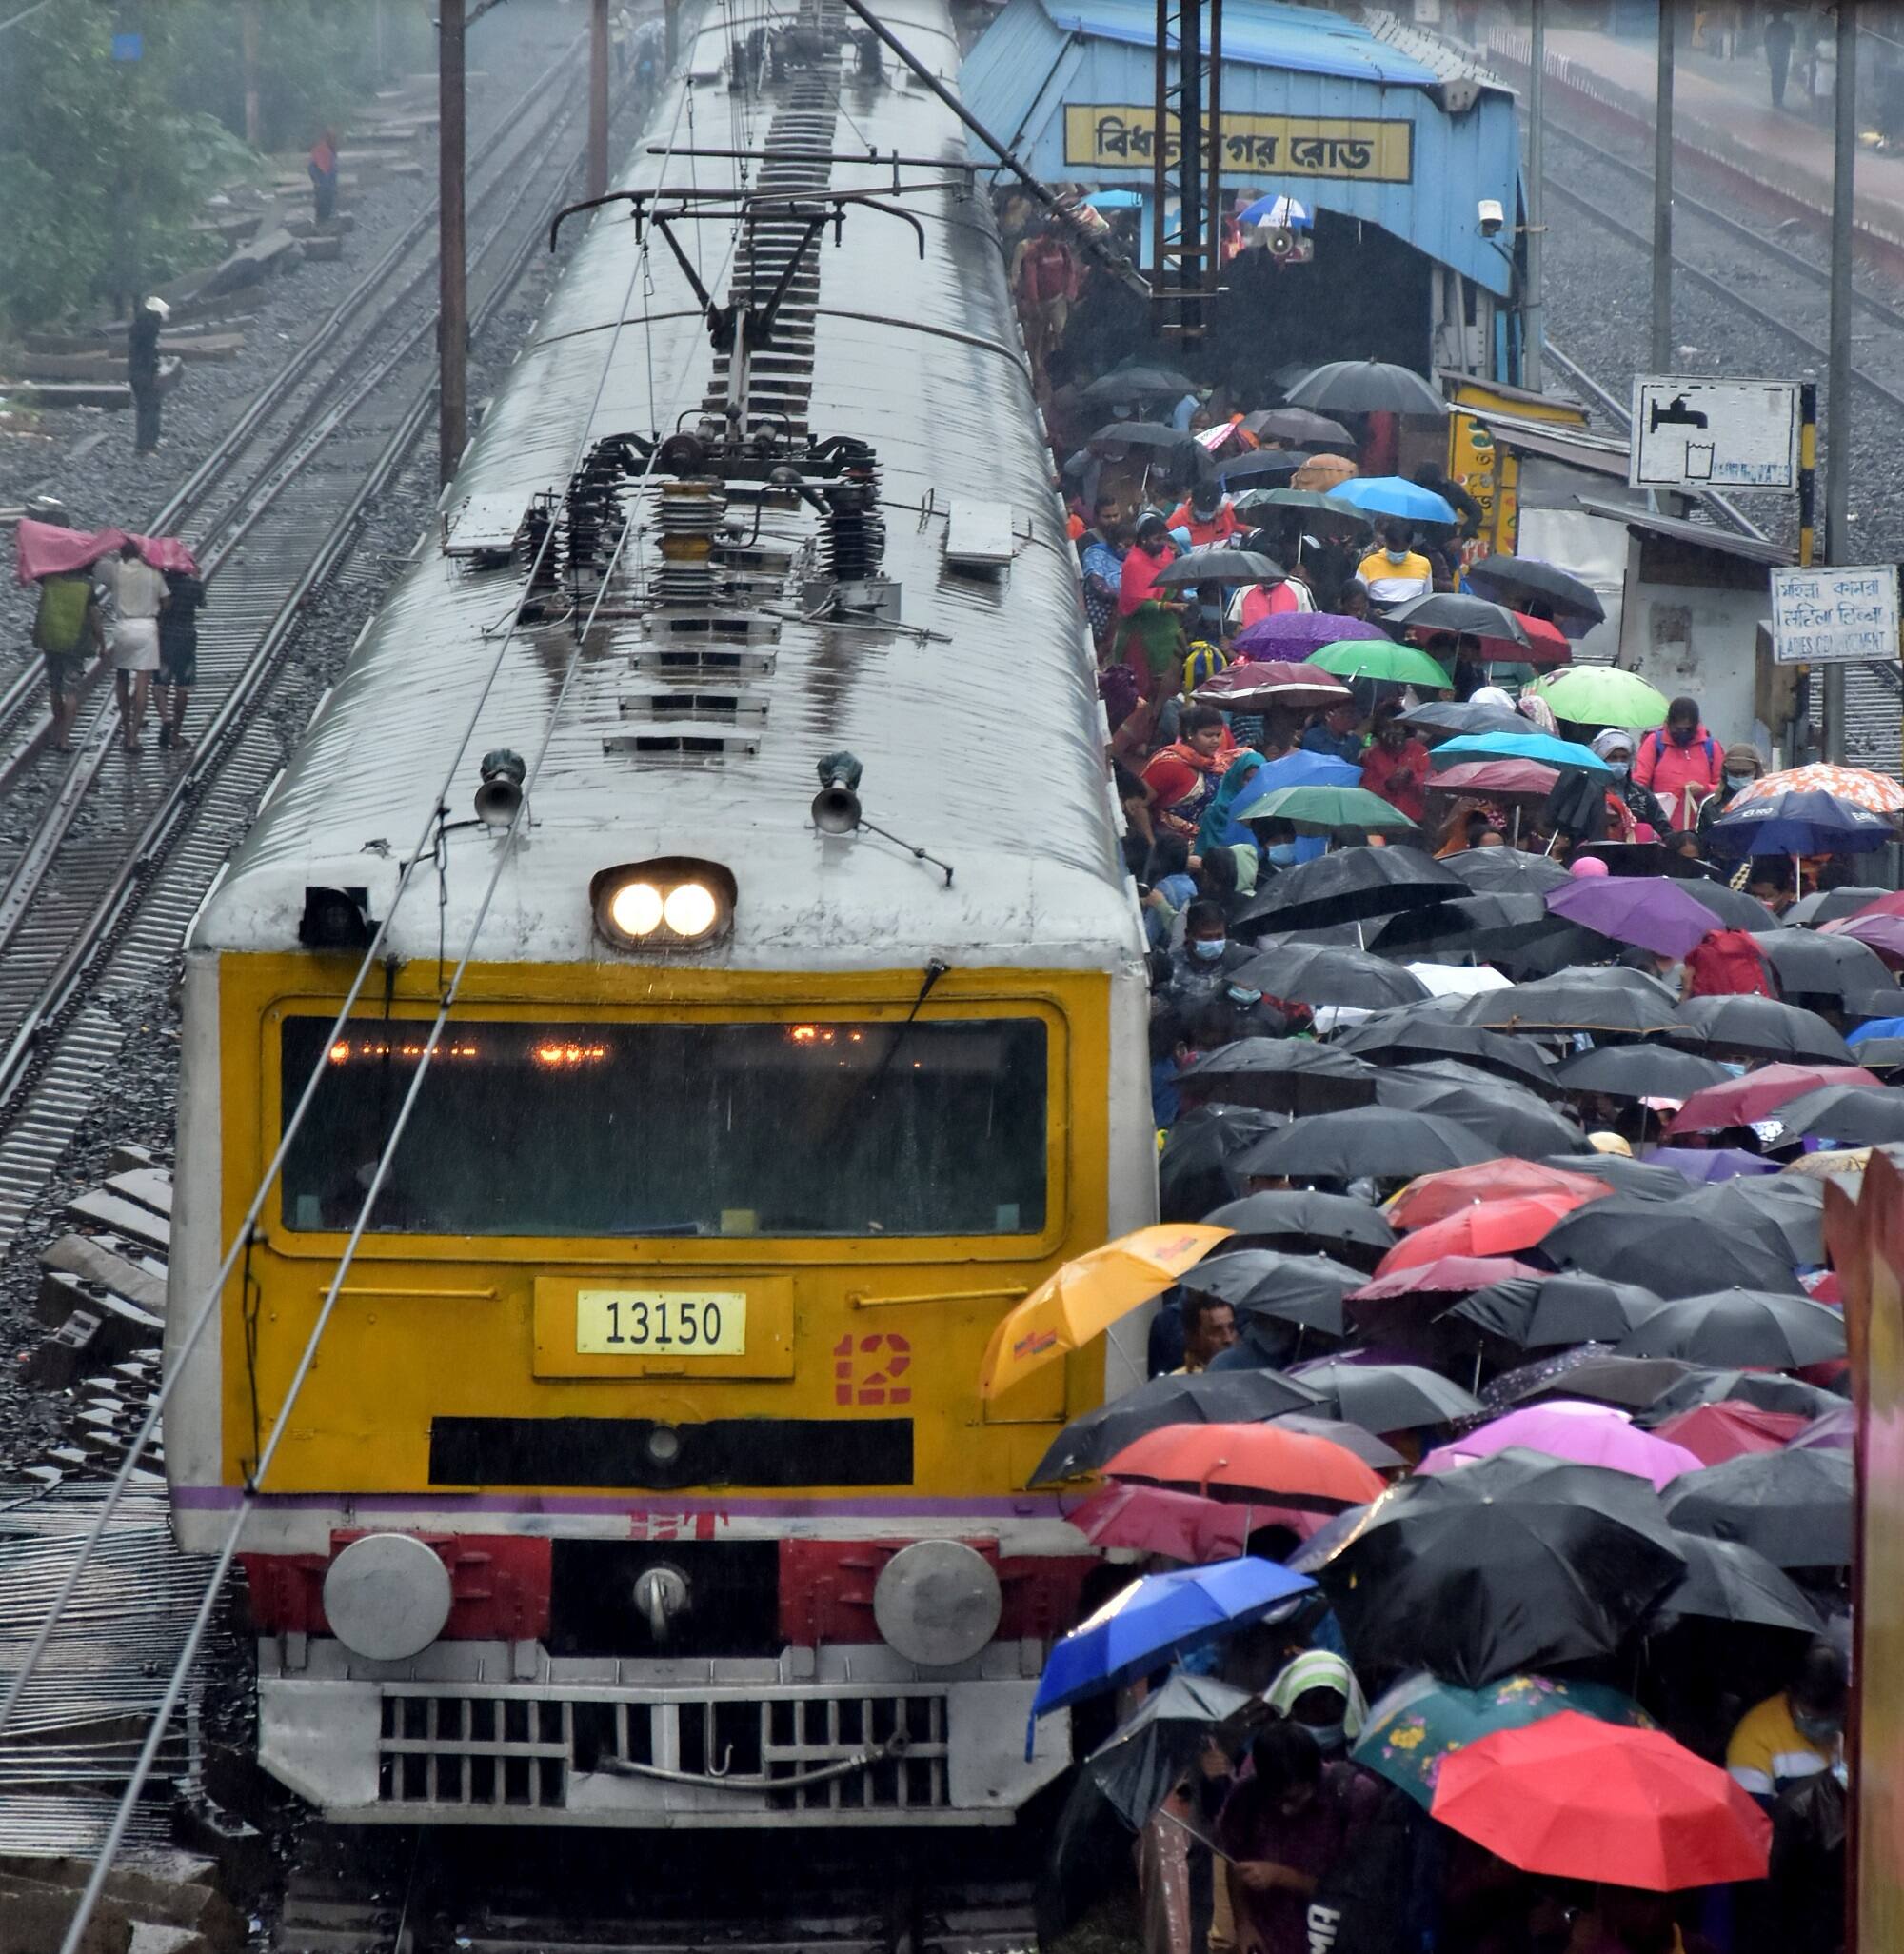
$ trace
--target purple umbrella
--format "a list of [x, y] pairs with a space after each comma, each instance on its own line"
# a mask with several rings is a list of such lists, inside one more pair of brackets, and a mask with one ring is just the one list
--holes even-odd
[[1745, 1176], [1769, 1175], [1780, 1171], [1778, 1164], [1737, 1148], [1692, 1148], [1659, 1147], [1647, 1157], [1651, 1164], [1671, 1167], [1695, 1184], [1710, 1184]]
[[1808, 1449], [1853, 1450], [1856, 1412], [1851, 1404], [1823, 1412], [1790, 1441], [1786, 1449]]
[[1657, 1491], [1683, 1472], [1698, 1470], [1704, 1463], [1689, 1449], [1634, 1426], [1630, 1412], [1596, 1403], [1558, 1399], [1521, 1408], [1495, 1420], [1427, 1454], [1416, 1470], [1428, 1474], [1456, 1470], [1511, 1446], [1519, 1446], [1563, 1460], [1622, 1471], [1650, 1481]]
[[1668, 956], [1682, 957], [1719, 925], [1713, 911], [1686, 892], [1682, 883], [1660, 877], [1606, 877], [1573, 880], [1546, 893], [1548, 910], [1608, 936]]
[[1232, 648], [1232, 658], [1262, 662], [1280, 660], [1302, 662], [1328, 645], [1352, 640], [1386, 640], [1387, 634], [1367, 621], [1325, 612], [1284, 612], [1272, 615], [1247, 627], [1236, 636]]

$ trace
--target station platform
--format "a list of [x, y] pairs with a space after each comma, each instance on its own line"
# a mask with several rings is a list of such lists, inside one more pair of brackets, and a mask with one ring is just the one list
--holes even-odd
[[[1761, 51], [1728, 58], [1680, 46], [1676, 54], [1674, 97], [1676, 148], [1733, 183], [1761, 209], [1817, 220], [1828, 217], [1832, 204], [1833, 137], [1829, 98], [1814, 103], [1795, 56], [1782, 109], [1772, 107], [1768, 69]], [[1656, 70], [1654, 44], [1581, 30], [1549, 30], [1546, 50], [1548, 82], [1574, 105], [1597, 110], [1604, 118], [1654, 126]], [[1860, 250], [1891, 270], [1904, 272], [1904, 156], [1860, 146], [1853, 208]], [[1489, 59], [1523, 80], [1530, 61], [1530, 38], [1524, 27], [1497, 24], [1485, 36]]]

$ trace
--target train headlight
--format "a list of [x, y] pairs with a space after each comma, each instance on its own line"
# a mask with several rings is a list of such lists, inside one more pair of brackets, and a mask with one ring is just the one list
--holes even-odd
[[996, 1635], [1002, 1610], [1002, 1587], [996, 1570], [982, 1555], [963, 1543], [947, 1540], [916, 1541], [897, 1553], [877, 1577], [873, 1598], [875, 1622], [885, 1642], [906, 1660], [931, 1668], [956, 1665], [975, 1658]]
[[734, 877], [721, 865], [688, 858], [664, 858], [603, 869], [591, 882], [591, 900], [600, 934], [618, 947], [636, 949], [699, 947], [719, 938], [731, 927], [736, 896]]
[[380, 1533], [365, 1536], [347, 1545], [329, 1565], [323, 1585], [324, 1611], [332, 1633], [353, 1653], [367, 1660], [406, 1660], [433, 1643], [447, 1621], [452, 1600], [450, 1576], [441, 1558], [422, 1541], [408, 1534]]

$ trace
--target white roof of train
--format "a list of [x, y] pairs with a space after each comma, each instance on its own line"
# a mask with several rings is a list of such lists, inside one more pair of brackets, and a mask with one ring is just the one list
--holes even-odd
[[[531, 809], [478, 940], [478, 961], [625, 961], [593, 933], [587, 885], [603, 867], [677, 853], [724, 862], [739, 882], [732, 937], [691, 961], [739, 968], [892, 967], [952, 951], [954, 962], [1119, 967], [1140, 947], [1134, 908], [1119, 864], [1088, 648], [1080, 626], [1072, 554], [1059, 523], [983, 189], [971, 202], [942, 190], [905, 201], [926, 222], [928, 259], [920, 263], [910, 229], [873, 210], [849, 215], [842, 248], [823, 240], [810, 429], [876, 444], [888, 529], [883, 574], [902, 583], [903, 623], [942, 635], [784, 623], [774, 675], [744, 686], [768, 702], [758, 750], [692, 765], [605, 751], [627, 695], [658, 687], [632, 677], [627, 653], [645, 646], [638, 621], [601, 626], [563, 702]], [[571, 641], [566, 629], [517, 632], [470, 727], [523, 580], [516, 569], [476, 571], [445, 556], [432, 527], [191, 933], [195, 950], [294, 948], [306, 886], [368, 886], [379, 917], [466, 734], [448, 799], [452, 822], [468, 817], [481, 754], [503, 746], [531, 757], [543, 743]], [[559, 489], [597, 438], [672, 426], [707, 392], [713, 353], [687, 285], [659, 237], [642, 263], [632, 224], [615, 208], [595, 219], [486, 418], [446, 501]], [[891, 60], [882, 87], [842, 79], [836, 146], [965, 157], [957, 120], [920, 88], [896, 86]], [[823, 841], [807, 819], [820, 757], [844, 748], [863, 759], [865, 817], [955, 866], [954, 882], [877, 836]], [[1002, 578], [959, 576], [943, 563], [944, 522], [914, 512], [925, 499], [1004, 505], [1024, 540]], [[446, 940], [452, 962], [466, 939], [503, 844], [474, 827], [449, 835]], [[703, 146], [735, 146], [717, 34], [695, 49], [694, 135]], [[898, 0], [885, 10], [897, 32], [949, 76], [958, 55], [939, 0]], [[438, 881], [426, 868], [399, 907], [389, 947], [405, 958], [438, 954]], [[704, 225], [698, 242], [711, 289], [724, 296], [728, 228]], [[729, 164], [671, 162], [664, 181], [718, 182]], [[891, 174], [842, 164], [834, 187], [876, 187]], [[619, 182], [663, 181], [643, 146]], [[661, 139], [674, 123], [679, 90], [660, 109]], [[757, 106], [751, 141], [761, 143], [772, 102]], [[817, 527], [808, 513], [769, 527]]]

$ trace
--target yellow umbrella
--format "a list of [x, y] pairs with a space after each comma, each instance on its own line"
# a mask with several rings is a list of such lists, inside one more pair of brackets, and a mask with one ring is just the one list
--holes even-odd
[[1081, 1347], [1132, 1309], [1162, 1293], [1232, 1232], [1229, 1228], [1191, 1224], [1162, 1224], [1137, 1230], [1069, 1261], [1007, 1313], [995, 1327], [980, 1371], [980, 1394], [987, 1399], [1000, 1395], [1053, 1357]]

